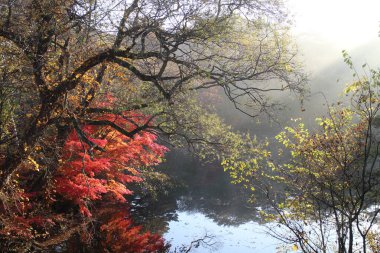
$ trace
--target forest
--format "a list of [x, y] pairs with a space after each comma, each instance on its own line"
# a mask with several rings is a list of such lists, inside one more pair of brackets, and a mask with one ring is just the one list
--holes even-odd
[[[106, 253], [185, 252], [236, 252], [373, 253], [380, 252], [379, 212], [380, 206], [380, 70], [366, 62], [357, 62], [350, 52], [341, 47], [340, 60], [349, 74], [349, 79], [336, 97], [323, 85], [319, 88], [327, 93], [315, 92], [293, 29], [295, 25], [287, 1], [268, 0], [0, 0], [0, 252], [102, 252]], [[248, 236], [256, 237], [263, 228], [266, 234], [258, 239], [247, 238], [249, 251], [245, 251], [214, 233], [212, 228], [237, 237], [245, 237], [237, 229], [243, 226]], [[211, 231], [196, 232], [192, 238], [187, 232], [198, 221]], [[259, 250], [257, 244], [268, 239], [271, 246]], [[314, 92], [321, 98], [310, 106]], [[184, 234], [187, 241], [175, 241]], [[184, 227], [175, 228], [183, 220]]]

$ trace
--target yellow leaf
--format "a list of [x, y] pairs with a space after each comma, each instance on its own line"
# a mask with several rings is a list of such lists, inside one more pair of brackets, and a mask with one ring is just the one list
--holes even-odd
[[297, 251], [298, 250], [298, 246], [295, 244], [293, 244], [292, 249], [293, 251]]
[[34, 169], [37, 171], [39, 171], [39, 165], [32, 157], [28, 156], [28, 160], [34, 165]]

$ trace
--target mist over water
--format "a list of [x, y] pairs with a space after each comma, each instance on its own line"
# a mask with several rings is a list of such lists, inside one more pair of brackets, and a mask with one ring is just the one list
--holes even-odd
[[[300, 118], [310, 128], [315, 127], [315, 118], [326, 115], [329, 106], [333, 105], [338, 101], [347, 101], [343, 93], [345, 86], [354, 80], [353, 71], [343, 61], [342, 50], [346, 50], [351, 57], [358, 75], [364, 75], [363, 64], [375, 69], [380, 68], [380, 40], [377, 34], [379, 17], [376, 24], [370, 23], [367, 28], [360, 24], [360, 20], [344, 22], [351, 13], [356, 11], [354, 5], [348, 4], [347, 9], [341, 9], [345, 14], [341, 14], [342, 20], [330, 24], [328, 30], [321, 32], [321, 28], [329, 26], [328, 20], [332, 18], [331, 9], [324, 14], [319, 13], [320, 27], [313, 23], [319, 20], [310, 21], [314, 16], [311, 9], [316, 4], [306, 5], [312, 1], [294, 1], [290, 1], [290, 6], [298, 5], [295, 21], [300, 22], [294, 31], [296, 40], [299, 50], [299, 56], [309, 77], [308, 87], [309, 91], [302, 102], [295, 96], [289, 92], [272, 94], [272, 98], [276, 100], [282, 105], [280, 110], [275, 111], [271, 118], [266, 115], [260, 115], [255, 118], [251, 118], [246, 115], [235, 110], [232, 103], [223, 97], [221, 93], [216, 104], [216, 110], [224, 119], [226, 123], [230, 124], [238, 131], [251, 133], [261, 139], [265, 138], [274, 141], [274, 137], [285, 126], [295, 124], [291, 119]], [[214, 248], [215, 252], [275, 252], [280, 247], [281, 243], [265, 234], [265, 227], [259, 223], [256, 210], [261, 204], [247, 205], [244, 200], [244, 195], [236, 186], [229, 184], [229, 178], [217, 164], [204, 164], [197, 162], [187, 154], [172, 152], [168, 157], [167, 165], [169, 174], [174, 175], [188, 185], [187, 191], [180, 194], [172, 201], [176, 215], [173, 219], [168, 221], [168, 229], [164, 236], [175, 246], [185, 245], [207, 233], [215, 235], [215, 242], [223, 242]], [[330, 5], [324, 0], [319, 4], [326, 4], [325, 9], [340, 4], [344, 5], [348, 1], [337, 1]], [[210, 252], [210, 248], [201, 246], [193, 252]], [[374, 17], [368, 17], [361, 20], [365, 22], [374, 19]], [[314, 9], [315, 13], [323, 9]], [[371, 6], [361, 6], [365, 9]], [[340, 25], [342, 30], [336, 30]], [[368, 0], [363, 3], [368, 5]]]
[[[267, 138], [271, 139], [285, 126], [294, 124], [291, 119], [301, 118], [308, 127], [313, 127], [316, 118], [327, 114], [328, 106], [332, 106], [339, 101], [348, 101], [343, 92], [346, 86], [356, 80], [353, 76], [354, 72], [344, 61], [342, 54], [343, 48], [339, 49], [334, 45], [315, 35], [308, 36], [304, 34], [297, 39], [301, 59], [304, 65], [305, 71], [308, 75], [307, 91], [303, 100], [288, 91], [273, 93], [269, 95], [272, 99], [281, 104], [281, 108], [273, 111], [271, 115], [272, 119], [265, 114], [262, 114], [253, 119], [246, 115], [235, 111], [231, 102], [226, 99], [220, 102], [218, 112], [225, 120], [239, 131], [248, 132], [260, 138]], [[347, 50], [352, 59], [356, 71], [359, 76], [368, 73], [368, 67], [378, 69], [380, 66], [380, 38], [377, 38], [350, 50]], [[362, 67], [363, 63], [368, 66], [363, 69]]]

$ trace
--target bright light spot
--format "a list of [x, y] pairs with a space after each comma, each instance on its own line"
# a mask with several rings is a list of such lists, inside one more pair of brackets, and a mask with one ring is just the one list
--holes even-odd
[[294, 16], [296, 26], [294, 30], [297, 35], [318, 35], [322, 38], [330, 42], [338, 45], [342, 48], [349, 49], [365, 43], [378, 37], [380, 20], [380, 1], [376, 0], [363, 0], [359, 1], [355, 0], [288, 0], [287, 5], [289, 9]]

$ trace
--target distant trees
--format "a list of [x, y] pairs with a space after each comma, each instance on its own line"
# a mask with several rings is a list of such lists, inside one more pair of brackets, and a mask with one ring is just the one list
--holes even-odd
[[[275, 224], [269, 233], [285, 242], [293, 244], [303, 252], [378, 252], [378, 231], [375, 224], [380, 210], [379, 203], [380, 179], [379, 153], [380, 149], [379, 132], [377, 121], [380, 107], [379, 89], [380, 85], [380, 73], [371, 69], [367, 76], [361, 77], [346, 88], [345, 93], [350, 96], [351, 105], [345, 106], [341, 102], [335, 107], [329, 107], [328, 115], [317, 119], [318, 126], [316, 130], [310, 131], [301, 123], [294, 127], [287, 127], [276, 138], [282, 145], [285, 150], [280, 149], [278, 154], [274, 155], [264, 146], [253, 153], [251, 160], [242, 161], [226, 160], [225, 165], [230, 172], [235, 182], [244, 184], [247, 188], [255, 185], [266, 194], [271, 207], [262, 212], [266, 220]], [[351, 60], [345, 53], [345, 61], [353, 69]], [[280, 229], [275, 225], [280, 224]]]
[[[249, 114], [267, 110], [271, 105], [265, 97], [269, 91], [289, 89], [296, 92], [302, 92], [305, 79], [296, 60], [296, 50], [288, 35], [288, 21], [283, 6], [275, 0], [215, 1], [122, 0], [117, 2], [84, 0], [23, 0], [7, 1], [0, 1], [0, 172], [0, 199], [3, 204], [0, 215], [0, 227], [4, 229], [13, 217], [29, 218], [35, 210], [62, 214], [74, 230], [67, 227], [54, 227], [54, 233], [59, 234], [61, 230], [75, 231], [75, 223], [92, 212], [88, 206], [112, 196], [120, 200], [128, 191], [122, 178], [129, 177], [133, 182], [132, 171], [142, 172], [144, 166], [151, 165], [151, 155], [161, 157], [156, 148], [155, 139], [159, 134], [174, 145], [186, 145], [203, 157], [237, 154], [242, 141], [239, 135], [235, 134], [210, 110], [211, 105], [201, 105], [198, 98], [203, 89], [220, 88], [237, 108]], [[19, 209], [16, 199], [22, 196], [29, 211], [20, 216], [7, 210]], [[127, 151], [133, 155], [129, 164], [112, 164], [111, 160], [125, 158]], [[22, 233], [11, 239], [5, 232], [1, 240], [10, 243], [26, 239]], [[39, 245], [53, 237], [47, 228], [44, 237], [33, 238]], [[62, 209], [61, 200], [69, 201], [69, 209]], [[35, 229], [35, 225], [27, 223], [25, 229]], [[267, 80], [279, 80], [274, 84], [268, 85]], [[118, 147], [124, 150], [114, 155]], [[132, 148], [139, 148], [138, 156]], [[50, 200], [58, 203], [50, 207]], [[77, 146], [68, 153], [72, 144]], [[37, 192], [42, 194], [31, 198]], [[80, 160], [84, 165], [81, 171]], [[130, 176], [121, 176], [124, 172]]]

